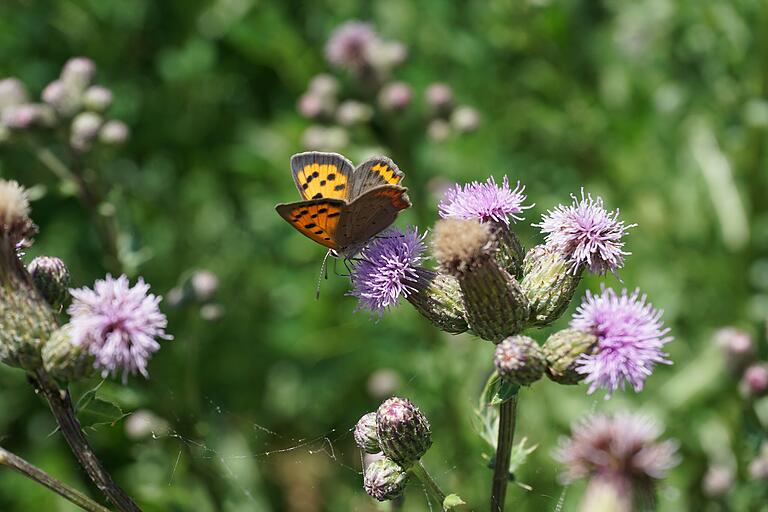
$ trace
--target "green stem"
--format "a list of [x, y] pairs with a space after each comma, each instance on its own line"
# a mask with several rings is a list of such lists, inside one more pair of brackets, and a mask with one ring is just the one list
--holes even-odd
[[492, 485], [491, 502], [491, 512], [504, 512], [507, 485], [509, 480], [509, 469], [511, 452], [513, 445], [516, 422], [517, 394], [500, 405], [498, 438]]
[[410, 468], [410, 472], [420, 481], [428, 493], [435, 501], [439, 503], [441, 507], [446, 497], [446, 495], [426, 470], [420, 460]]
[[14, 454], [0, 447], [0, 464], [7, 466], [21, 474], [37, 482], [63, 497], [72, 503], [89, 512], [109, 512], [108, 509], [95, 502], [76, 489], [72, 488]]

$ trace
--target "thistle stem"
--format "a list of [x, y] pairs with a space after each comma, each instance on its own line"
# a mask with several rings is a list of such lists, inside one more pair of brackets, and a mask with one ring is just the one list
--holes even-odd
[[498, 438], [492, 485], [491, 502], [490, 512], [504, 512], [507, 485], [509, 480], [509, 471], [511, 451], [513, 446], [514, 435], [516, 424], [517, 395], [514, 396], [500, 405]]
[[141, 512], [141, 510], [135, 503], [114, 481], [94, 452], [83, 432], [74, 410], [70, 395], [66, 390], [59, 389], [58, 384], [41, 368], [34, 373], [39, 391], [43, 393], [58, 424], [61, 432], [79, 463], [96, 486], [120, 512]]
[[66, 499], [72, 503], [89, 512], [109, 512], [109, 510], [89, 498], [79, 491], [65, 484], [18, 456], [0, 447], [0, 464], [7, 466], [46, 487]]
[[410, 472], [420, 481], [428, 493], [441, 507], [446, 497], [446, 495], [439, 486], [429, 474], [423, 464], [419, 461], [410, 468]]

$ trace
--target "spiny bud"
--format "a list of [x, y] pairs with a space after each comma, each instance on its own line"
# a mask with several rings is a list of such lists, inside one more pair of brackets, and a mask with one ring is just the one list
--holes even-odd
[[382, 403], [378, 409], [376, 415], [377, 430], [380, 446], [385, 455], [399, 464], [406, 467], [419, 460], [426, 452], [432, 444], [430, 425], [423, 413], [408, 399], [393, 397]]
[[70, 280], [70, 276], [69, 271], [66, 265], [61, 259], [54, 257], [41, 256], [33, 259], [28, 266], [27, 269], [37, 289], [52, 308], [57, 312], [65, 304], [69, 297], [69, 293], [68, 288]]
[[406, 296], [407, 300], [425, 317], [441, 330], [453, 334], [457, 334], [467, 331], [468, 327], [465, 317], [466, 313], [458, 280], [451, 276], [442, 274], [421, 267], [416, 270], [417, 278], [413, 286], [413, 292]]
[[529, 337], [517, 335], [507, 338], [497, 345], [494, 358], [494, 363], [499, 374], [504, 380], [520, 385], [529, 385], [541, 378], [546, 368], [543, 353], [536, 341]]
[[95, 372], [94, 365], [94, 358], [83, 346], [72, 343], [71, 335], [68, 327], [64, 326], [54, 331], [50, 338], [44, 345], [42, 349], [43, 368], [55, 378], [61, 381], [74, 381], [89, 377]]
[[543, 351], [547, 365], [547, 374], [550, 379], [561, 384], [576, 384], [587, 376], [577, 371], [577, 361], [584, 355], [591, 353], [596, 346], [597, 339], [594, 335], [573, 329], [565, 329], [551, 335], [543, 346]]
[[581, 270], [575, 273], [571, 271], [568, 263], [559, 252], [553, 250], [544, 245], [539, 245], [530, 250], [526, 255], [523, 264], [523, 278], [521, 282], [521, 287], [530, 304], [529, 326], [545, 326], [550, 324], [560, 317], [569, 304], [578, 285], [582, 274]]
[[433, 237], [433, 253], [443, 271], [457, 278], [463, 295], [467, 321], [472, 331], [483, 339], [498, 342], [506, 337], [520, 332], [529, 316], [528, 303], [515, 279], [497, 263], [495, 255], [498, 246], [491, 225], [481, 223], [475, 220], [463, 220], [447, 218], [440, 221], [436, 224]]
[[394, 499], [400, 496], [403, 492], [406, 486], [408, 479], [408, 475], [404, 469], [395, 462], [388, 458], [383, 458], [373, 462], [366, 468], [364, 476], [364, 489], [370, 496], [380, 501], [385, 501]]
[[358, 447], [366, 453], [375, 454], [382, 451], [379, 442], [377, 431], [376, 412], [370, 412], [361, 417], [354, 428], [353, 435], [355, 441]]
[[515, 232], [510, 229], [506, 224], [498, 222], [491, 222], [498, 247], [495, 256], [501, 267], [514, 277], [518, 278], [522, 277], [525, 252], [519, 239]]

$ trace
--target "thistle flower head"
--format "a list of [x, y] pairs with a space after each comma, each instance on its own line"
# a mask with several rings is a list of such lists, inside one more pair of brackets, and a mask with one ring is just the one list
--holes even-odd
[[340, 68], [355, 69], [365, 64], [369, 48], [378, 41], [378, 36], [370, 24], [358, 21], [349, 21], [336, 28], [331, 35], [325, 47], [326, 58], [330, 64]]
[[361, 253], [361, 260], [353, 266], [351, 275], [352, 289], [349, 294], [359, 299], [359, 308], [368, 310], [379, 315], [396, 304], [401, 296], [406, 297], [413, 292], [417, 277], [417, 269], [425, 249], [424, 238], [426, 234], [419, 234], [417, 227], [409, 227], [405, 232], [395, 228], [389, 230], [372, 241]]
[[83, 288], [70, 290], [73, 300], [69, 308], [72, 342], [86, 347], [95, 360], [94, 365], [101, 370], [103, 376], [121, 374], [125, 382], [129, 374], [139, 373], [148, 378], [147, 368], [149, 357], [161, 347], [156, 339], [173, 339], [164, 332], [168, 321], [158, 306], [162, 298], [149, 293], [149, 286], [141, 278], [132, 288], [125, 274], [116, 279], [108, 275], [104, 280], [97, 280], [93, 289]]
[[667, 335], [670, 329], [664, 327], [661, 318], [663, 311], [655, 309], [637, 289], [630, 294], [624, 289], [619, 296], [613, 289], [603, 287], [601, 295], [595, 295], [588, 291], [569, 324], [572, 328], [597, 336], [597, 347], [594, 353], [582, 357], [576, 370], [587, 375], [586, 382], [590, 384], [589, 393], [603, 387], [610, 394], [628, 383], [638, 392], [642, 390], [645, 380], [652, 372], [656, 363], [671, 364], [662, 349], [673, 338]]
[[443, 272], [455, 276], [459, 275], [464, 272], [475, 263], [480, 260], [489, 258], [496, 248], [496, 242], [491, 228], [474, 220], [444, 219], [436, 223], [432, 240], [433, 254]]
[[624, 412], [613, 416], [601, 414], [590, 416], [573, 426], [570, 438], [562, 439], [554, 457], [566, 467], [562, 478], [567, 482], [587, 477], [614, 477], [634, 483], [642, 483], [663, 478], [668, 470], [677, 464], [677, 443], [673, 441], [659, 441], [662, 430], [658, 424], [646, 416]]
[[618, 220], [619, 210], [609, 212], [604, 208], [602, 198], [594, 199], [582, 189], [580, 199], [572, 195], [573, 203], [567, 206], [559, 205], [545, 214], [539, 224], [535, 224], [546, 236], [546, 244], [560, 251], [569, 261], [574, 273], [584, 266], [592, 272], [602, 274], [615, 271], [624, 265], [624, 256], [631, 254], [623, 250], [624, 243], [622, 239], [630, 228], [637, 224], [625, 225], [624, 221]]
[[6, 236], [12, 247], [17, 250], [29, 245], [29, 241], [35, 233], [36, 229], [29, 216], [30, 212], [29, 200], [25, 189], [15, 181], [0, 180], [0, 238]]
[[522, 214], [524, 210], [533, 207], [522, 205], [526, 198], [524, 193], [525, 187], [518, 182], [514, 190], [510, 187], [508, 177], [504, 176], [501, 186], [497, 185], [493, 177], [488, 178], [485, 183], [472, 182], [463, 186], [457, 185], [448, 189], [438, 206], [440, 216], [444, 218], [477, 219], [483, 222], [491, 221], [509, 226], [510, 218], [514, 221], [523, 220]]

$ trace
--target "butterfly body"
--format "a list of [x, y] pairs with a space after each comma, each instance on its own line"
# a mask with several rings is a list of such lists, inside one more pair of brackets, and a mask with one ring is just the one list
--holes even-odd
[[354, 256], [369, 240], [392, 224], [400, 212], [411, 205], [406, 188], [399, 185], [404, 175], [391, 160], [385, 157], [375, 157], [367, 160], [355, 168], [349, 160], [336, 153], [307, 152], [294, 155], [290, 161], [295, 183], [304, 200], [298, 202], [276, 205], [276, 211], [288, 222], [304, 235], [338, 254], [348, 257]]

